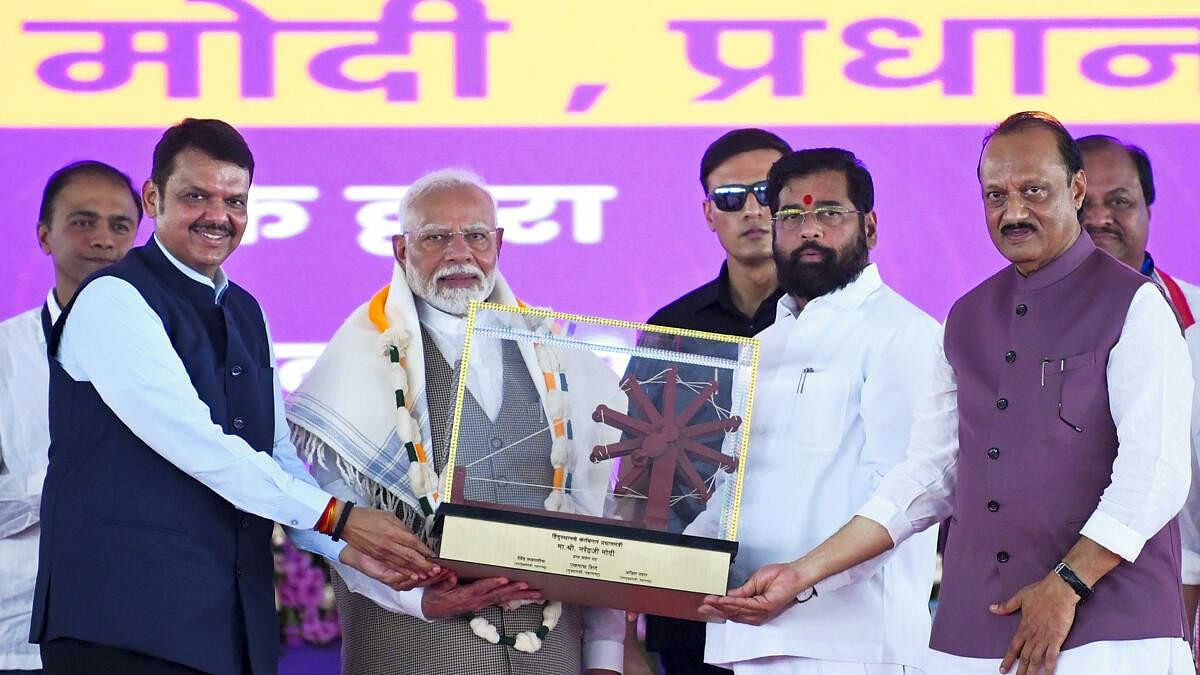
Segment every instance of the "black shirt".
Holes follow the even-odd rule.
[[[777,302],[784,293],[779,288],[760,304],[753,317],[747,317],[734,304],[732,298],[727,263],[723,263],[716,279],[695,289],[657,311],[647,322],[651,324],[748,337],[755,335],[774,323]]]

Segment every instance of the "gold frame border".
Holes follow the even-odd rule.
[[[759,339],[612,319],[571,313],[557,312],[548,309],[486,302],[472,301],[469,307],[453,413],[450,420],[451,428],[450,444],[444,480],[443,502],[451,498],[459,435],[459,419],[464,400],[477,313],[482,310],[505,312],[512,314],[584,323],[629,330],[637,330],[737,344],[750,348],[750,377],[742,426],[739,430],[741,434],[739,460],[734,489],[734,503],[726,528],[726,539],[736,542],[748,449],[760,351]]]

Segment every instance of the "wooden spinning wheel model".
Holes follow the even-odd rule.
[[[716,381],[707,381],[697,391],[679,380],[678,368],[672,365],[662,372],[660,404],[657,408],[646,388],[658,383],[640,382],[630,373],[619,383],[631,402],[631,413],[636,411],[640,416],[623,414],[604,405],[598,406],[592,416],[593,420],[624,432],[625,440],[595,447],[590,456],[592,463],[622,458],[615,494],[645,498],[643,527],[667,531],[670,509],[677,497],[672,494],[677,478],[692,490],[690,496],[706,504],[713,494],[711,480],[705,480],[696,469],[695,460],[702,460],[730,473],[736,471],[738,459],[715,450],[700,441],[719,435],[736,432],[743,420],[727,413],[717,419],[697,422],[692,421],[707,403],[711,405],[718,386]],[[695,392],[695,396],[682,410],[676,411],[681,385]]]

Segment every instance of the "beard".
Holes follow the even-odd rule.
[[[856,279],[869,262],[868,249],[864,226],[861,218],[857,235],[847,247],[839,251],[810,240],[805,242],[798,248],[785,255],[775,244],[773,251],[780,288],[790,295],[807,301],[841,289]],[[802,262],[799,258],[804,251],[819,251],[823,258],[818,262]]]
[[[410,264],[404,267],[406,279],[413,294],[435,308],[453,316],[462,317],[468,313],[470,301],[486,301],[494,290],[496,279],[495,267],[489,274],[484,274],[478,266],[471,264],[450,265],[437,270],[428,278],[420,277],[414,265]],[[451,274],[475,274],[479,280],[476,286],[465,288],[440,288],[437,283],[437,277]]]

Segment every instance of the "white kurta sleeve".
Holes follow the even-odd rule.
[[[865,433],[865,441],[860,464],[865,484],[878,488],[891,469],[901,464],[908,456],[908,450],[917,436],[913,420],[919,405],[930,403],[928,387],[935,364],[944,361],[941,333],[933,323],[914,322],[884,343],[885,347],[872,355],[868,375],[863,384],[861,411]],[[895,545],[929,525],[924,522],[929,516],[918,512],[931,506],[909,496],[919,484],[909,482],[902,488],[892,487],[888,498],[872,498],[857,514],[875,520],[886,527]],[[890,551],[817,583],[817,593],[827,593],[872,577],[891,557]],[[916,510],[911,507],[902,511],[893,501],[917,505]],[[939,447],[945,447],[945,438],[938,437]]]
[[[1175,315],[1157,287],[1148,281],[1134,295],[1118,342],[1110,352],[1106,374],[1111,414],[1117,429],[1118,448],[1110,483],[1102,494],[1099,505],[1082,529],[1081,534],[1133,563],[1147,540],[1161,529],[1184,505],[1191,479],[1190,425],[1193,387],[1190,360]]]
[[[938,339],[927,387],[918,399],[905,460],[891,469],[884,477],[875,493],[856,514],[872,520],[886,528],[895,546],[915,533],[936,524],[951,514],[959,448],[958,442],[957,382],[953,369],[945,356],[944,339]]]
[[[624,611],[612,609],[587,607],[582,609],[582,619],[584,626],[582,664],[584,669],[602,669],[623,672],[626,620]]]
[[[1187,500],[1179,518],[1183,553],[1182,580],[1185,585],[1200,585],[1200,324],[1195,324],[1188,329],[1185,336],[1191,359],[1193,378],[1195,382],[1192,405],[1191,432],[1191,470],[1192,482]]]

